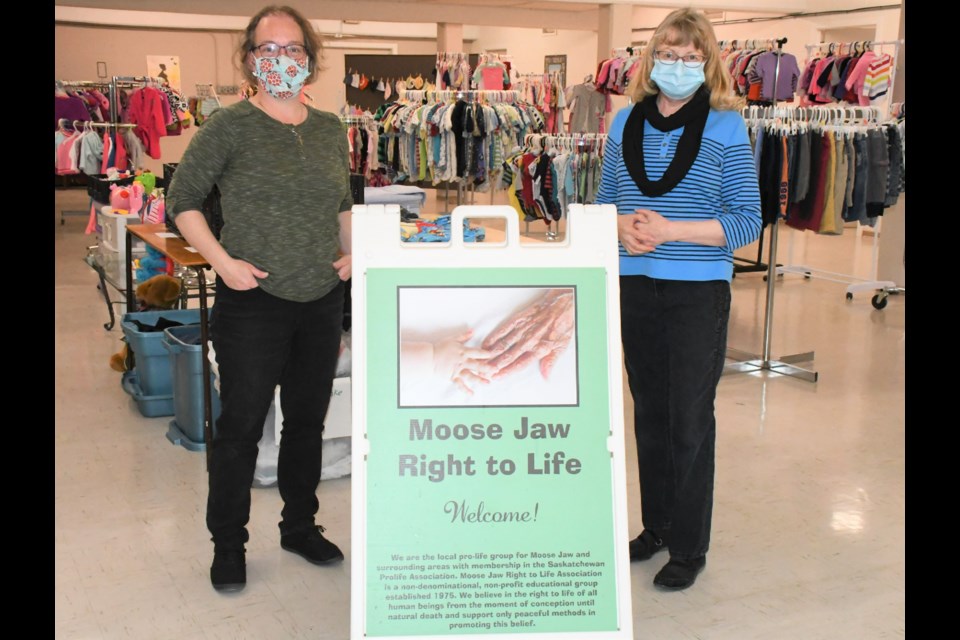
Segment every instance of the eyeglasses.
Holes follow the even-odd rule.
[[[700,66],[705,62],[706,56],[693,53],[680,56],[669,50],[659,50],[654,53],[656,60],[668,65],[672,65],[681,60],[685,66],[693,68]]]
[[[251,47],[251,50],[257,52],[260,57],[269,58],[277,58],[283,50],[290,58],[299,59],[305,57],[307,52],[305,46],[301,44],[290,44],[283,46],[271,42],[267,42],[258,46]]]

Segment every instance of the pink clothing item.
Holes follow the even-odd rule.
[[[56,175],[70,175],[80,173],[78,163],[79,143],[81,135],[79,132],[74,132],[64,138],[57,149],[57,160]]]
[[[858,101],[861,106],[870,106],[870,97],[863,95],[863,89],[864,81],[871,65],[876,59],[876,54],[872,51],[866,51],[861,56],[856,65],[849,73],[845,85],[846,88],[855,92],[858,97]]]
[[[162,92],[149,87],[145,87],[136,91],[130,96],[127,115],[127,121],[138,125],[134,131],[135,135],[143,142],[145,152],[152,158],[158,159],[161,157],[160,142],[159,138],[166,135],[166,122],[164,118]]]
[[[481,74],[484,90],[503,90],[504,86],[504,72],[502,68],[495,66],[490,67],[483,67],[481,70]]]
[[[613,58],[608,70],[608,76],[606,84],[606,88],[608,92],[615,91],[615,86],[616,80],[625,61],[623,58]]]
[[[114,166],[120,170],[124,170],[128,168],[128,157],[122,135],[117,135],[115,140],[116,150],[114,162]]]
[[[160,94],[161,107],[163,112],[164,122],[166,126],[170,126],[174,124],[173,112],[170,105],[169,98],[165,93],[161,91]]]
[[[602,91],[605,86],[607,80],[610,72],[610,68],[612,61],[608,59],[602,63],[595,82],[597,89]]]
[[[105,132],[103,142],[103,158],[101,166],[101,174],[105,174],[110,165],[109,160],[113,147],[112,139],[109,132]]]

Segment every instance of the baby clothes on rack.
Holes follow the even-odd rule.
[[[774,50],[762,53],[756,58],[755,75],[760,80],[760,94],[759,101],[766,103],[781,101],[793,102],[800,76],[800,70],[795,55]]]
[[[548,225],[563,218],[566,214],[568,205],[572,203],[590,203],[594,201],[599,184],[602,156],[603,140],[596,138],[582,139],[576,136],[555,136],[547,134],[528,134],[524,139],[524,145],[506,158],[502,183],[508,190],[508,201],[517,211],[522,220],[527,222],[542,220]]]
[[[750,135],[760,159],[758,164],[763,224],[769,224],[778,216],[793,228],[831,235],[841,235],[846,221],[873,227],[884,209],[895,204],[902,189],[903,145],[897,123],[860,125],[797,121],[787,123],[751,120],[748,115]]]
[[[173,122],[170,106],[165,94],[156,88],[146,86],[132,91],[128,98],[128,108],[123,121],[138,125],[134,130],[135,135],[140,139],[148,156],[157,159],[161,157],[160,138],[167,135],[167,126]]]
[[[605,94],[623,95],[629,83],[639,70],[640,50],[631,48],[614,51],[617,54],[608,59],[601,60],[597,68],[595,84],[596,90]]]
[[[565,100],[570,109],[570,119],[568,129],[569,133],[600,133],[603,128],[602,124],[607,111],[608,97],[604,94],[598,91],[592,82],[585,82],[567,88],[565,92]]]
[[[479,190],[490,189],[501,169],[501,160],[526,132],[543,128],[543,116],[532,106],[524,103],[488,102],[483,100],[443,99],[425,104],[420,100],[404,100],[383,105],[374,116],[382,128],[379,160],[384,174],[392,174],[394,182],[430,180],[435,184],[442,182],[467,182],[480,185]]]
[[[510,81],[509,70],[505,64],[494,54],[481,54],[477,68],[473,72],[471,85],[474,89],[485,90],[503,90],[510,87]]]
[[[93,118],[88,109],[85,101],[76,95],[69,95],[65,93],[62,95],[55,95],[55,130],[60,129],[60,119],[66,119],[71,121],[91,121]]]
[[[452,53],[438,52],[436,66],[437,72],[437,88],[442,90],[451,89],[468,90],[470,85],[471,73],[468,55],[460,52]],[[406,87],[398,87],[398,93]],[[408,87],[411,89],[416,87]]]

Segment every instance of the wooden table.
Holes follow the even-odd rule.
[[[210,377],[210,365],[208,357],[208,320],[206,279],[204,270],[211,267],[201,254],[187,249],[188,243],[181,237],[162,237],[157,234],[165,234],[169,232],[164,223],[152,224],[126,225],[126,282],[132,282],[132,249],[133,237],[137,237],[176,263],[195,270],[197,274],[199,293],[203,382],[204,418],[203,432],[207,463],[209,468],[210,446],[212,439],[212,393]],[[134,309],[136,304],[134,287],[127,286],[127,310]]]

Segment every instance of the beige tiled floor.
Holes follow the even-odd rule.
[[[666,558],[631,565],[634,626],[637,638],[718,640],[840,638],[899,638],[905,635],[905,488],[904,467],[905,295],[890,297],[886,310],[874,310],[865,292],[846,302],[843,284],[788,274],[777,281],[770,356],[816,350],[817,384],[769,373],[728,375],[721,380],[717,403],[719,437],[713,538],[708,567],[692,589],[678,593],[656,592],[650,581]],[[211,544],[204,526],[206,483],[204,456],[170,444],[165,437],[169,418],[144,418],[120,386],[120,375],[108,368],[108,358],[121,348],[121,329],[103,330],[107,316],[94,273],[80,260],[93,238],[83,234],[85,219],[69,216],[61,227],[58,212],[87,206],[82,190],[57,191],[55,216],[56,288],[55,626],[57,639],[126,639],[349,638],[350,568],[350,478],[326,481],[319,486],[320,520],[346,553],[347,562],[333,568],[317,568],[279,549],[276,522],[281,503],[276,489],[254,489],[248,555],[248,587],[238,595],[219,595],[208,584]],[[868,275],[872,237],[848,230],[841,238],[781,233],[781,258],[793,238],[795,262],[843,273]],[[766,286],[760,273],[736,277],[729,346],[761,353]],[[633,443],[627,438],[629,520],[632,534],[640,530],[639,494]],[[431,194],[426,211],[442,209]],[[530,236],[542,237],[542,226],[533,223]],[[489,204],[489,196],[477,195],[477,204]],[[632,408],[625,407],[629,433]]]

